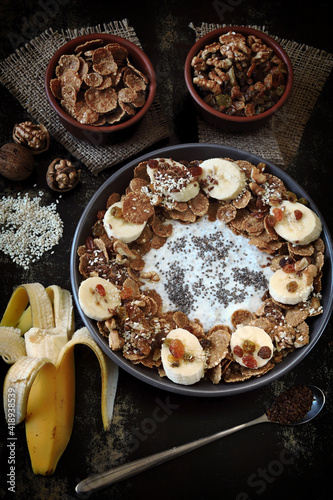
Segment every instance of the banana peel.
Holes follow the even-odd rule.
[[[8,408],[8,394],[15,392],[15,411],[14,415],[15,425],[25,420],[26,437],[33,471],[35,474],[48,475],[54,473],[58,462],[68,443],[73,429],[75,397],[75,379],[74,346],[81,343],[92,349],[98,359],[101,371],[101,409],[103,426],[106,431],[110,429],[118,378],[118,367],[102,350],[91,336],[87,328],[82,328],[74,333],[74,317],[71,293],[54,284],[46,288],[38,283],[20,285],[13,293],[0,324],[0,353],[4,360],[11,365],[6,376],[3,389],[4,407],[7,422],[9,414],[12,419],[14,414]]]

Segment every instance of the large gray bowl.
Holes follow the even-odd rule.
[[[74,299],[83,321],[96,341],[106,354],[122,368],[139,379],[153,386],[175,393],[186,395],[205,397],[217,397],[231,395],[253,390],[263,386],[284,375],[301,362],[314,346],[322,334],[327,324],[332,310],[333,296],[332,263],[333,251],[332,240],[325,222],[315,205],[304,190],[286,173],[266,160],[241,150],[213,144],[199,144],[195,143],[167,147],[157,150],[133,160],[111,176],[97,191],[85,209],[78,224],[72,244],[70,269],[71,275],[71,281]],[[78,269],[78,263],[77,248],[84,243],[86,239],[91,233],[91,229],[96,219],[97,211],[105,209],[107,198],[113,192],[123,193],[132,177],[134,167],[140,162],[155,157],[170,157],[176,160],[184,160],[205,159],[215,157],[228,157],[234,159],[246,160],[256,164],[263,161],[267,166],[267,171],[281,178],[288,188],[300,197],[305,196],[309,202],[309,206],[319,215],[323,224],[323,232],[322,237],[325,243],[325,259],[322,303],[324,310],[322,314],[309,319],[310,333],[310,343],[306,346],[293,352],[272,370],[262,377],[236,383],[221,383],[215,386],[210,382],[203,380],[191,386],[183,386],[175,384],[165,377],[161,379],[155,370],[139,365],[134,365],[120,354],[109,349],[107,340],[100,335],[95,321],[91,320],[83,313],[78,300],[78,289],[82,279]]]

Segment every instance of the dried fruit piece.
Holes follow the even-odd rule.
[[[238,345],[236,345],[233,350],[233,353],[238,357],[242,358],[244,353],[242,348]]]
[[[169,347],[170,352],[174,358],[178,360],[179,359],[183,358],[183,357],[185,353],[185,347],[183,343],[180,339],[174,339],[170,342]]]
[[[243,356],[242,360],[244,364],[247,368],[249,368],[253,369],[257,367],[257,362],[255,358],[250,354],[247,354]]]
[[[259,350],[257,354],[259,354],[257,355],[263,359],[270,359],[271,357],[271,351],[270,347],[266,346],[262,346]]]

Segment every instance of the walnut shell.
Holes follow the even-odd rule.
[[[0,149],[0,174],[9,179],[15,181],[19,181],[24,180],[30,176],[34,168],[35,162],[34,158],[31,152],[26,148],[24,146],[13,143],[6,143]]]
[[[18,144],[20,144],[28,148],[34,154],[39,154],[44,152],[48,150],[50,142],[50,137],[48,132],[46,128],[43,124],[35,125],[31,121],[28,121],[15,124],[13,131],[13,140]]]
[[[50,188],[55,191],[61,192],[65,192],[70,190],[74,188],[78,183],[80,179],[81,170],[75,168],[73,164],[67,159],[56,158],[49,166],[47,172],[46,177],[47,183]]]

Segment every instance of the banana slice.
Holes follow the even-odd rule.
[[[236,198],[244,189],[246,181],[245,173],[234,162],[220,158],[214,158],[203,161],[200,165],[202,172],[199,178],[203,190],[211,197],[220,200],[231,200]]]
[[[179,328],[170,331],[165,340],[162,346],[161,355],[162,364],[167,377],[175,383],[186,385],[190,385],[197,382],[202,378],[204,374],[205,356],[204,351],[197,338],[191,333],[184,329]]]
[[[230,344],[231,351],[235,360],[242,366],[249,368],[256,369],[265,366],[272,357],[273,355],[273,344],[269,335],[261,328],[253,326],[244,326],[239,328],[232,334]]]
[[[159,158],[154,160],[157,162],[155,169],[147,165],[147,172],[154,187],[154,191],[162,196],[169,197],[173,200],[179,202],[186,202],[195,197],[199,193],[200,187],[198,182],[184,165],[178,162],[168,158]]]
[[[141,234],[146,224],[147,223],[137,224],[126,221],[121,215],[122,202],[116,202],[108,208],[105,214],[103,221],[104,227],[107,234],[110,238],[120,239],[124,243],[129,243],[137,239]],[[120,214],[118,217],[118,212]]]
[[[82,282],[79,288],[79,302],[83,311],[88,317],[97,321],[103,321],[113,316],[114,310],[121,304],[120,293],[117,287],[105,279],[97,277],[90,277]]]
[[[320,219],[312,210],[300,203],[296,202],[291,202],[286,200],[281,202],[278,207],[271,207],[270,213],[276,217],[277,211],[282,210],[282,219],[276,221],[274,228],[278,235],[285,239],[285,240],[298,245],[307,245],[318,238],[322,230],[322,225]]]
[[[287,273],[280,269],[271,276],[269,284],[269,291],[272,298],[281,303],[288,305],[294,305],[307,300],[313,289],[313,283],[307,284],[304,275],[295,272]]]

